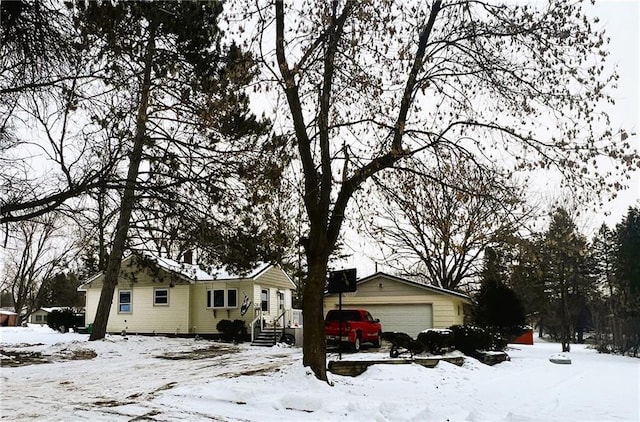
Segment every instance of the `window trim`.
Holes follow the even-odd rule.
[[[270,293],[268,288],[264,289],[261,289],[261,308],[262,312],[267,312],[268,314],[270,307],[269,309],[270,301]],[[262,297],[263,293],[265,293],[266,291],[266,300],[263,300]],[[264,309],[265,307],[265,303],[266,305],[266,309]]]
[[[132,291],[133,290],[129,289],[118,290],[118,313],[121,314],[131,314],[132,312]],[[129,295],[129,302],[127,302],[123,303],[122,300],[122,296],[120,296],[124,293],[128,293]],[[122,310],[122,305],[127,305],[129,306],[129,310],[125,311]]]
[[[213,288],[211,289],[207,289],[206,298],[206,309],[236,309],[239,307],[238,294],[238,288],[223,288],[217,289]],[[223,302],[222,306],[215,306],[215,292],[222,292],[223,298]],[[229,292],[234,290],[235,294],[235,304],[230,306],[229,301]]]
[[[225,298],[225,302],[226,308],[230,309],[234,309],[238,308],[238,289],[236,288],[229,288],[231,289],[226,289]],[[229,303],[229,292],[231,292],[232,291],[236,292],[235,293],[235,305],[231,306]]]
[[[167,288],[154,288],[153,295],[153,306],[169,306],[169,289]],[[166,293],[166,303],[158,303],[158,299],[157,292],[159,292],[160,291],[165,291]]]
[[[211,295],[210,307],[213,309],[224,309],[225,307],[225,289],[211,289],[209,291]],[[222,292],[222,302],[223,302],[221,306],[216,306],[215,301],[215,293],[217,292]]]

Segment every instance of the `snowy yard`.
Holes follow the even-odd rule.
[[[599,354],[582,346],[572,346],[571,365],[553,364],[547,359],[560,351],[560,345],[538,341],[534,346],[515,346],[508,351],[512,361],[489,367],[467,357],[462,368],[442,361],[433,370],[417,365],[374,365],[358,378],[331,375],[333,386],[318,381],[301,365],[301,349],[285,347],[261,348],[245,344],[237,346],[202,340],[130,336],[110,336],[103,341],[88,342],[88,335],[55,333],[46,327],[32,326],[28,328],[0,327],[0,348],[2,352],[0,418],[4,420],[104,421],[154,420],[161,421],[337,421],[640,421],[640,359]],[[345,354],[344,359],[384,359],[386,353],[369,351],[355,355]],[[43,358],[49,362],[17,366],[8,365],[27,352],[36,353],[29,356],[33,362]]]

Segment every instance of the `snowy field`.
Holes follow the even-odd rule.
[[[109,336],[104,341],[88,342],[88,335],[55,333],[46,327],[32,326],[26,328],[0,327],[0,347],[2,351],[0,419],[10,421],[42,420],[47,421],[121,421],[143,420],[166,421],[511,421],[640,421],[640,359],[600,354],[583,346],[572,345],[571,365],[553,364],[547,359],[561,350],[558,344],[538,341],[534,346],[517,345],[507,350],[512,360],[490,367],[470,358],[460,367],[442,361],[432,370],[416,365],[374,365],[358,377],[331,376],[333,386],[318,381],[301,365],[301,349],[285,347],[261,348],[245,344],[237,346],[203,340],[132,336]],[[366,350],[362,353],[343,355],[344,359],[384,359],[388,353]],[[9,365],[26,357],[30,362],[47,361],[18,366]]]

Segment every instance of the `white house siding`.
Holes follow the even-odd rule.
[[[192,292],[192,297],[190,310],[191,320],[191,332],[199,334],[213,334],[218,332],[216,327],[219,321],[225,319],[233,321],[237,319],[245,321],[247,328],[254,317],[252,310],[255,302],[253,296],[254,292],[252,280],[243,280],[241,281],[216,281],[197,283],[191,286]],[[214,289],[238,289],[238,306],[235,308],[221,309],[215,309],[207,308],[207,290]],[[245,293],[252,302],[250,309],[243,317],[241,314],[241,307]]]
[[[108,332],[118,332],[124,330],[131,333],[185,334],[189,333],[189,319],[188,310],[190,289],[188,285],[178,285],[168,289],[169,295],[169,305],[154,305],[154,287],[166,288],[166,286],[134,286],[130,289],[132,294],[131,298],[132,304],[130,313],[118,313],[118,306],[119,290],[130,290],[125,286],[121,286],[116,289],[107,328]]]
[[[38,324],[47,324],[48,320],[48,312],[45,311],[41,309],[39,309],[31,314],[29,318],[29,322],[31,323]]]
[[[261,291],[262,287],[270,289],[269,311],[266,315],[268,323],[279,314],[277,298],[277,290],[285,291],[285,309],[291,309],[292,290],[295,286],[286,274],[278,267],[267,268],[254,278],[226,280],[206,280],[189,281],[177,275],[161,274],[157,276],[131,265],[133,257],[123,260],[123,272],[135,272],[136,282],[132,284],[128,278],[121,278],[114,294],[107,331],[118,332],[125,330],[129,332],[176,334],[218,334],[216,327],[218,322],[223,319],[233,320],[238,319],[245,320],[247,329],[257,314],[256,310],[261,304]],[[238,289],[238,302],[236,308],[212,309],[207,307],[207,289],[230,289]],[[82,290],[86,291],[86,320],[88,324],[94,321],[104,276],[100,275],[93,278],[82,286]],[[118,313],[119,290],[132,290],[132,313]],[[153,291],[154,287],[169,289],[169,306],[153,306]],[[252,303],[249,310],[243,317],[241,313],[241,306],[246,293]],[[174,286],[169,288],[170,281]]]
[[[292,305],[292,290],[296,287],[289,277],[278,267],[272,267],[256,277],[254,286],[255,306],[261,308],[261,293],[263,289],[269,289],[269,302],[268,311],[263,312],[263,316],[269,324],[282,313],[284,309],[291,309]],[[284,292],[284,297],[283,310],[280,306],[281,304],[278,298],[278,291]]]
[[[107,326],[107,332],[121,332],[125,330],[131,333],[147,333],[182,334],[188,333],[189,328],[187,307],[189,303],[189,285],[178,285],[171,287],[160,285],[153,286],[129,285],[122,283],[117,286],[114,294]],[[93,287],[86,290],[86,320],[89,324],[94,321],[100,296],[101,289]],[[131,313],[118,313],[119,290],[131,290]],[[169,293],[169,305],[154,305],[154,287],[161,288],[167,288]]]
[[[278,288],[282,290],[287,289],[294,289],[295,287],[294,283],[291,280],[280,268],[276,267],[271,267],[256,277],[256,283],[259,284],[270,287]]]

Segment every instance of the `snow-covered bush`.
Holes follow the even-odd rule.
[[[441,354],[448,351],[454,347],[454,336],[452,331],[448,329],[435,330],[431,329],[422,332],[418,334],[417,340],[422,343],[431,354]]]

